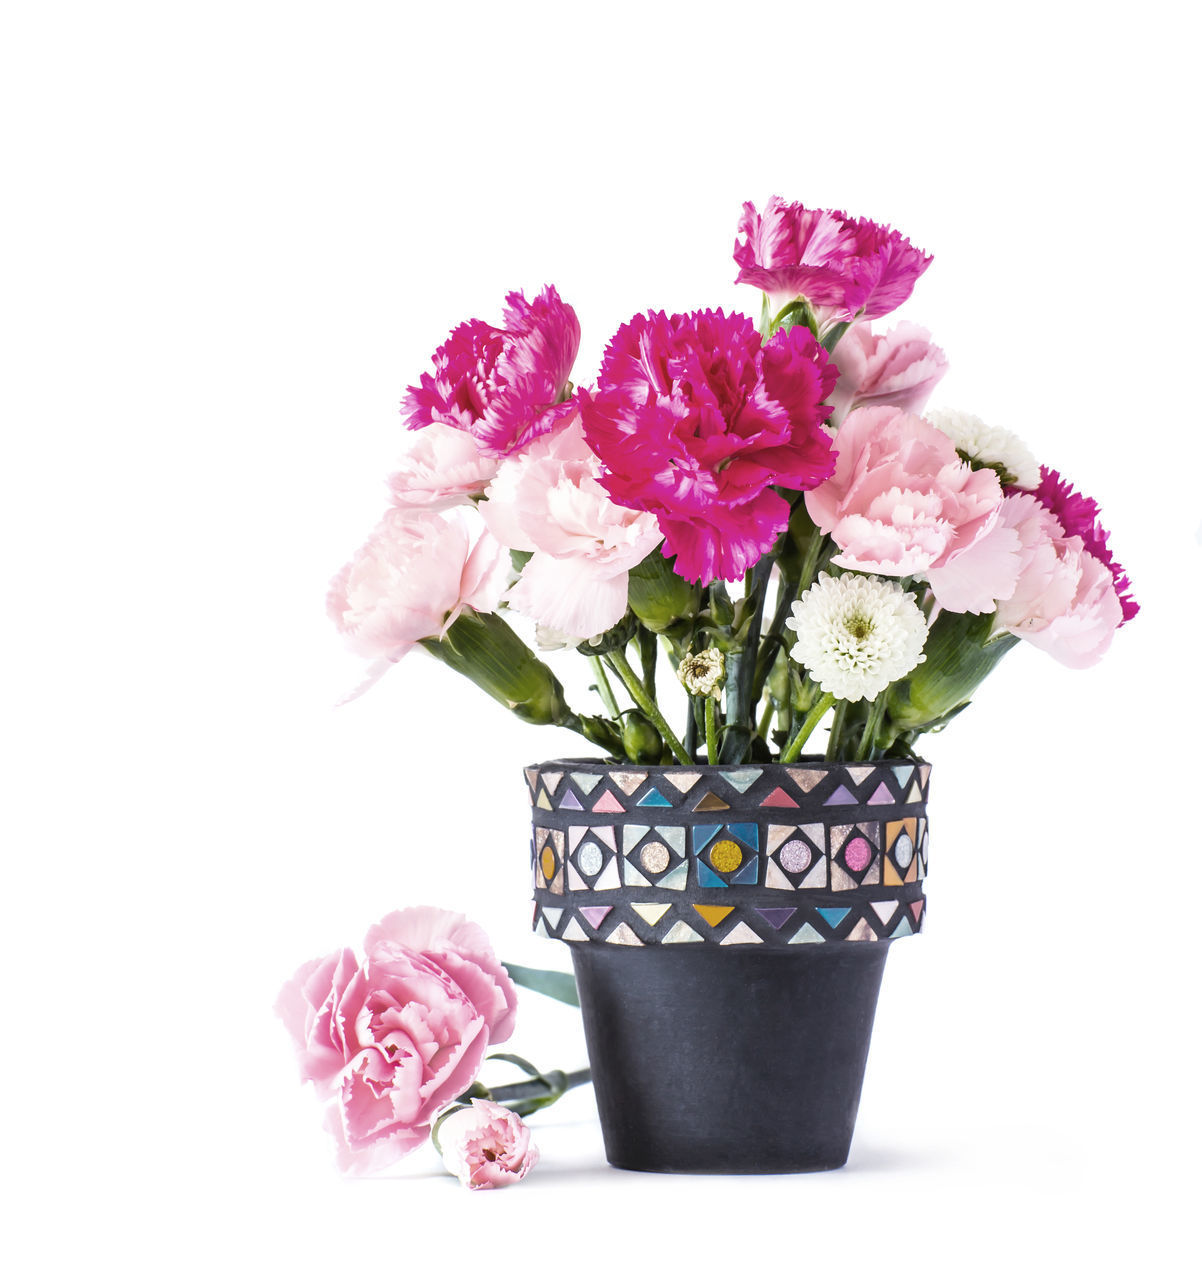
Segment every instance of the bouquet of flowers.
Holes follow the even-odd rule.
[[[591,386],[570,381],[581,334],[575,312],[554,289],[508,295],[501,328],[474,318],[454,328],[404,402],[411,441],[389,483],[392,505],[329,590],[328,612],[354,650],[373,662],[367,684],[419,645],[530,722],[570,727],[615,759],[638,764],[793,760],[828,716],[827,759],[862,760],[913,754],[918,735],[947,725],[1009,649],[1024,639],[1071,668],[1094,664],[1137,610],[1127,577],[1111,553],[1097,507],[1011,433],[958,410],[923,411],[948,364],[926,330],[907,322],[883,332],[875,324],[906,301],[932,259],[890,227],[772,198],[762,212],[745,204],[734,251],[739,281],[762,291],[759,320],[718,310],[636,315],[613,335]],[[575,650],[591,664],[599,706],[575,710],[537,650]],[[533,623],[532,645],[509,624],[507,614]]]

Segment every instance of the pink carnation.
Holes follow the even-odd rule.
[[[868,322],[854,325],[840,341],[833,356],[839,370],[839,379],[832,397],[834,408],[832,423],[836,425],[854,408],[870,405],[887,405],[912,413],[921,413],[935,387],[946,373],[948,365],[943,351],[934,345],[928,330],[903,321],[884,335],[874,335]]]
[[[933,260],[897,232],[864,219],[852,219],[840,211],[809,210],[799,203],[787,203],[773,195],[761,216],[751,202],[745,203],[733,257],[740,269],[736,283],[749,283],[769,294],[774,310],[799,297],[805,297],[826,321],[870,320],[889,314],[908,299],[916,282]]]
[[[545,627],[572,638],[588,638],[612,628],[626,613],[629,572],[663,540],[654,516],[615,504],[600,483],[601,464],[584,439],[578,414],[561,429],[534,442],[526,452],[506,460],[478,511],[495,537],[511,549],[533,552],[509,598],[509,605]]]
[[[473,539],[461,514],[390,509],[349,563],[333,579],[327,598],[327,611],[353,651],[364,657],[396,662],[421,640],[442,635],[465,607],[488,613],[496,609],[507,580],[508,559],[504,551],[485,530]]]
[[[923,419],[889,406],[853,410],[839,430],[837,463],[832,478],[805,495],[808,512],[821,530],[830,534],[841,550],[832,563],[848,568],[889,575],[926,577],[940,606],[953,612],[992,613],[996,601],[1013,593],[1019,570],[1019,535],[997,522],[1002,493],[997,475],[989,469],[975,470],[959,459],[951,439]]]
[[[303,1081],[312,1082],[327,1107],[326,1125],[337,1141],[340,1167],[363,1173],[387,1164],[424,1142],[437,1112],[473,1084],[489,1045],[504,1040],[512,1032],[517,995],[482,931],[461,916],[432,908],[414,908],[388,915],[368,933],[362,963],[349,948],[302,966],[281,992],[275,1009],[295,1042]]]
[[[493,1102],[481,1099],[472,1099],[471,1105],[453,1112],[440,1124],[437,1136],[442,1148],[444,1164],[469,1189],[493,1189],[512,1184],[524,1178],[537,1163],[539,1155],[528,1128],[515,1113]]]
[[[997,606],[996,625],[1042,648],[1066,666],[1077,668],[1093,665],[1103,656],[1123,618],[1121,605],[1109,568],[1086,549],[1080,535],[1067,536],[1058,518],[1031,493],[1013,492],[1004,499],[999,520],[1017,532],[1021,541],[1021,568],[1015,592]]]
[[[388,481],[396,506],[404,508],[421,508],[436,511],[463,504],[483,491],[496,473],[499,460],[482,452],[478,440],[466,431],[437,422],[408,437],[408,445],[396,469]]]
[[[434,375],[422,374],[419,387],[410,387],[404,404],[410,429],[420,429],[438,421],[475,435],[484,453],[499,457],[508,455],[552,428],[566,409],[571,369],[579,346],[580,332],[576,314],[551,285],[529,303],[521,292],[507,294],[503,328],[495,328],[476,318],[457,326],[434,356]]]
[[[665,537],[663,555],[677,557],[676,572],[691,582],[738,578],[769,549],[788,522],[789,503],[771,487],[808,488],[830,475],[834,463],[830,441],[822,426],[831,411],[823,402],[832,391],[837,372],[814,337],[801,325],[780,333],[764,345],[750,318],[716,311],[667,316],[659,311],[636,317],[620,329],[607,347],[595,394],[579,393],[586,438],[607,469],[600,482],[619,504],[654,514]]]
[[[1109,569],[1122,611],[1122,622],[1126,623],[1138,613],[1139,606],[1132,596],[1129,578],[1108,547],[1109,533],[1100,525],[1100,510],[1095,500],[1077,492],[1056,471],[1040,467],[1041,482],[1035,493],[1040,502],[1056,515],[1067,535],[1081,537],[1084,549]]]

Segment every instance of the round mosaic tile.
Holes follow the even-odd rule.
[[[669,851],[664,844],[657,842],[651,842],[643,847],[639,854],[639,860],[643,869],[654,876],[666,870],[670,863],[671,857]]]
[[[736,842],[728,840],[717,841],[710,851],[709,860],[714,869],[720,873],[727,874],[737,870],[743,862],[743,853]]]
[[[812,854],[809,846],[802,840],[791,840],[782,847],[779,853],[779,860],[784,870],[792,874],[798,874],[805,871],[810,866],[812,859]]]
[[[599,873],[603,864],[603,856],[600,849],[595,844],[589,843],[582,846],[575,855],[577,866],[584,875],[593,876]]]
[[[862,837],[857,837],[849,841],[844,850],[844,859],[848,867],[854,872],[862,872],[869,864],[872,857],[871,845]]]
[[[893,856],[898,866],[904,870],[909,866],[914,854],[914,847],[909,835],[903,832],[895,843],[893,850]]]

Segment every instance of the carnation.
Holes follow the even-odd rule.
[[[541,434],[551,430],[570,409],[564,405],[570,394],[569,376],[579,346],[580,330],[576,314],[550,285],[530,303],[520,291],[507,294],[503,329],[474,318],[458,326],[433,356],[434,374],[422,374],[419,386],[410,386],[404,403],[410,429],[421,429],[439,421],[474,435],[484,453],[500,458],[520,449]]]
[[[676,557],[675,573],[690,581],[736,580],[772,546],[789,521],[789,503],[772,486],[808,489],[830,475],[834,464],[830,441],[822,426],[831,411],[826,402],[838,373],[815,338],[801,325],[780,333],[764,344],[750,318],[717,310],[669,316],[659,311],[634,317],[608,344],[595,393],[581,392],[581,408],[587,440],[606,468],[601,482],[617,503],[654,514],[664,535],[663,555]]]
[[[951,439],[959,455],[972,466],[988,468],[996,472],[1002,485],[1025,490],[1036,490],[1040,481],[1040,468],[1032,452],[1017,435],[1004,428],[991,426],[976,416],[956,410],[945,409],[926,413],[926,419]]]
[[[1055,471],[1042,466],[1036,496],[1040,502],[1056,515],[1067,535],[1081,537],[1084,548],[1108,569],[1121,606],[1123,625],[1139,612],[1139,606],[1132,596],[1130,581],[1122,566],[1114,558],[1108,544],[1110,534],[1100,525],[1100,512],[1096,501],[1078,492]]]
[[[368,932],[362,961],[349,948],[303,965],[282,990],[275,1007],[294,1042],[303,1080],[312,1082],[326,1109],[326,1126],[336,1140],[339,1165],[347,1172],[368,1172],[384,1166],[425,1142],[436,1114],[472,1085],[489,1046],[505,1040],[512,1032],[516,1011],[516,990],[481,929],[457,914],[423,906],[389,914]]]
[[[421,508],[436,511],[463,504],[482,493],[497,472],[498,460],[482,452],[479,441],[468,432],[442,423],[434,423],[423,430],[410,436],[406,450],[388,482],[395,504],[402,508]]]
[[[460,512],[388,511],[364,544],[333,579],[327,598],[327,611],[351,649],[362,657],[397,662],[419,641],[443,635],[466,607],[485,613],[496,609],[507,580],[508,560],[503,548],[483,529],[473,535]]]
[[[848,701],[874,698],[924,660],[923,647],[928,630],[926,619],[917,605],[914,594],[903,591],[899,584],[871,576],[849,573],[836,578],[820,572],[816,585],[802,593],[785,624],[798,635],[791,654],[826,694]]]
[[[537,1163],[539,1155],[528,1128],[514,1111],[487,1100],[472,1098],[469,1105],[455,1109],[438,1122],[437,1136],[445,1166],[468,1190],[494,1189],[512,1184],[524,1178]]]
[[[947,371],[947,360],[942,350],[932,342],[929,330],[903,321],[883,335],[873,333],[869,323],[856,324],[840,341],[834,358],[839,369],[839,379],[832,398],[834,409],[831,421],[836,427],[852,409],[866,405],[887,405],[913,413],[921,413],[932,391]]]
[[[1018,535],[997,523],[1003,492],[993,470],[976,471],[959,459],[949,438],[922,418],[890,407],[867,407],[853,411],[839,430],[836,468],[830,479],[805,495],[809,515],[824,533],[830,533],[840,550],[832,563],[847,568],[898,576],[921,576],[927,579],[941,607],[954,612],[988,613],[1013,591],[1018,576]]]
[[[1018,532],[1022,545],[1022,566],[1015,592],[998,606],[994,624],[1046,651],[1062,664],[1076,669],[1096,664],[1106,652],[1123,618],[1121,604],[1108,568],[1087,550],[1080,535],[1067,536],[1057,517],[1032,494],[1017,491],[1003,500],[1001,520]]]
[[[749,283],[765,291],[775,309],[803,296],[826,322],[869,320],[888,314],[905,302],[932,259],[898,232],[864,219],[853,219],[839,211],[807,209],[799,203],[787,203],[773,195],[761,215],[752,202],[745,203],[733,256],[740,269],[736,283]]]
[[[532,553],[508,599],[510,606],[554,633],[579,639],[602,633],[620,621],[627,609],[629,572],[663,540],[654,517],[614,503],[599,481],[602,466],[585,441],[578,415],[573,415],[564,427],[534,442],[525,453],[505,460],[479,511],[494,536],[511,548]]]

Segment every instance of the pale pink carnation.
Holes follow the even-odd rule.
[[[997,523],[1002,491],[994,471],[976,471],[960,460],[950,439],[922,418],[891,407],[868,407],[851,412],[838,432],[836,468],[831,478],[806,494],[807,511],[821,530],[830,534],[840,549],[833,564],[872,573],[926,578],[940,606],[953,612],[992,613],[996,601],[1013,593],[1019,570],[1019,536]]]
[[[776,488],[808,489],[830,474],[833,463],[830,439],[822,427],[831,411],[825,402],[837,375],[825,352],[804,325],[781,331],[764,344],[749,317],[706,310],[678,316],[655,312],[637,316],[619,329],[607,346],[595,393],[579,393],[586,438],[606,468],[600,481],[618,503],[655,515],[665,536],[664,555],[676,555],[675,572],[690,581],[734,580],[758,561],[788,524],[790,505]]]
[[[932,342],[930,331],[908,322],[902,322],[885,334],[874,335],[868,322],[854,325],[840,341],[832,357],[839,368],[839,379],[832,397],[834,409],[831,421],[836,427],[852,409],[869,405],[887,405],[912,413],[921,413],[935,387],[946,373],[948,365],[943,351]]]
[[[471,1105],[454,1112],[440,1123],[437,1134],[445,1166],[468,1189],[494,1189],[516,1183],[525,1177],[537,1163],[539,1155],[528,1127],[515,1113],[493,1102],[481,1099],[471,1099]]]
[[[1123,619],[1123,608],[1109,567],[1088,551],[1079,535],[1066,536],[1059,519],[1032,494],[1019,492],[1008,495],[1002,504],[1001,522],[1018,532],[1021,542],[1021,570],[1014,594],[997,605],[996,625],[1045,650],[1067,667],[1081,668],[1093,665],[1103,657]]]
[[[629,572],[664,539],[654,517],[614,503],[599,481],[601,464],[584,439],[579,415],[574,415],[562,429],[536,440],[524,454],[505,460],[478,511],[497,540],[514,549],[532,553],[508,599],[509,605],[545,628],[578,639],[594,636],[614,626],[626,612]]]
[[[386,1165],[426,1141],[436,1113],[472,1086],[490,1044],[504,1040],[512,1031],[517,994],[480,929],[454,913],[423,907],[393,913],[368,932],[363,962],[349,948],[303,965],[280,993],[275,1009],[294,1040],[303,1080],[311,1082],[326,1105],[326,1126],[336,1140],[340,1167],[349,1172],[367,1172]]]
[[[507,582],[508,560],[503,548],[483,529],[473,538],[460,512],[404,511],[390,508],[362,547],[332,581],[327,599],[327,611],[353,651],[363,657],[397,662],[420,640],[442,636],[465,607],[488,613],[496,609]]]
[[[1124,623],[1131,620],[1139,611],[1139,606],[1132,596],[1130,580],[1110,549],[1108,532],[1101,526],[1099,506],[1095,500],[1078,492],[1056,471],[1043,466],[1040,470],[1040,482],[1035,496],[1059,518],[1067,535],[1080,537],[1086,550],[1109,569],[1121,605]]]
[[[839,211],[807,209],[799,203],[787,203],[773,195],[761,215],[752,203],[745,203],[733,256],[740,269],[736,282],[752,284],[767,293],[775,310],[797,297],[805,297],[825,322],[881,318],[904,303],[932,259],[896,231],[863,219],[853,219]]]
[[[509,455],[553,427],[567,411],[570,372],[579,346],[580,328],[574,309],[564,303],[553,286],[548,286],[530,303],[520,291],[507,294],[503,329],[474,318],[456,327],[434,355],[434,375],[422,374],[419,386],[410,387],[404,404],[410,429],[421,429],[439,421],[475,436],[483,452],[498,457]]]
[[[478,440],[466,431],[440,423],[435,423],[409,435],[405,449],[396,470],[388,480],[394,503],[400,508],[420,508],[437,511],[464,504],[483,492],[496,473],[499,463],[497,459],[482,452]]]

